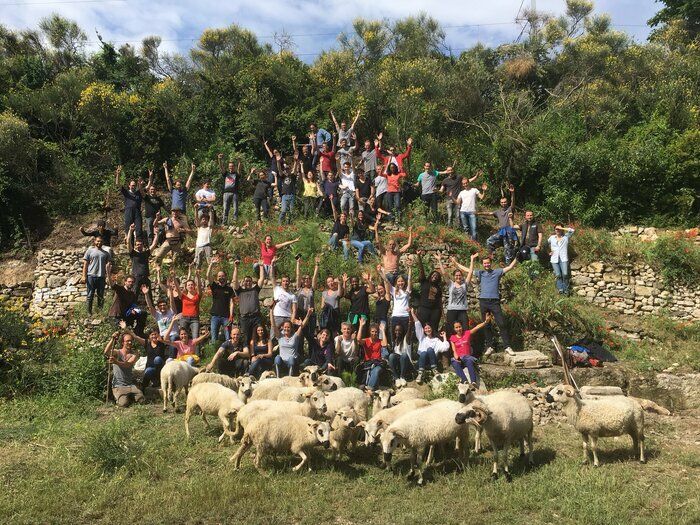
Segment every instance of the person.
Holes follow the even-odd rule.
[[[418,176],[417,181],[414,185],[415,188],[421,187],[421,199],[431,212],[434,220],[437,220],[438,216],[438,195],[435,190],[438,176],[448,174],[448,170],[443,171],[433,170],[431,161],[426,161],[424,164],[424,170]]]
[[[520,226],[521,236],[521,249],[525,248],[529,249],[529,259],[533,261],[538,261],[543,239],[543,228],[539,221],[535,220],[532,210],[525,210],[525,222]]]
[[[267,332],[266,327],[262,324],[256,324],[252,331],[252,337],[249,342],[250,364],[247,374],[259,379],[262,372],[272,369],[274,365],[273,358],[273,350],[272,341]]]
[[[222,224],[227,225],[231,209],[233,209],[233,220],[238,221],[239,211],[240,179],[244,171],[242,162],[239,158],[237,163],[233,160],[228,160],[227,169],[224,168],[223,161],[224,154],[220,152],[217,156],[218,164],[224,181],[223,196],[223,217]]]
[[[412,268],[409,267],[407,278],[400,274],[396,279],[395,286],[388,281],[385,270],[381,265],[378,265],[377,271],[384,279],[385,286],[392,298],[393,306],[391,319],[392,333],[394,333],[394,328],[398,323],[403,327],[402,334],[408,335],[409,310],[409,304],[411,289],[411,278]]]
[[[252,276],[245,276],[241,284],[239,284],[238,274],[241,260],[237,257],[234,261],[234,270],[232,280],[232,286],[239,301],[239,323],[241,328],[242,336],[244,341],[250,341],[253,334],[253,328],[257,325],[262,324],[262,319],[260,309],[259,295],[264,283],[264,270],[262,265],[259,266],[257,282],[254,282]]]
[[[447,175],[442,181],[439,191],[444,194],[446,211],[446,222],[448,226],[452,226],[454,221],[455,225],[459,224],[459,205],[454,202],[458,195],[461,189],[461,177],[458,176],[453,166],[448,166],[446,170],[447,171]]]
[[[298,366],[300,362],[300,357],[297,341],[302,335],[304,329],[313,313],[314,309],[310,308],[296,331],[292,334],[293,326],[291,320],[285,320],[281,326],[281,330],[276,321],[276,317],[273,313],[274,308],[271,308],[269,316],[272,332],[278,341],[279,353],[274,359],[275,371],[278,378],[283,377],[283,371],[286,371],[289,376],[296,376],[298,372]],[[277,307],[277,301],[273,300],[274,307]]]
[[[387,207],[390,209],[393,215],[395,223],[398,223],[400,219],[401,195],[401,179],[406,177],[406,173],[400,171],[396,164],[390,164],[385,175],[387,182],[388,195],[389,203]]]
[[[271,183],[267,180],[267,175],[264,170],[259,170],[257,181],[256,179],[252,198],[256,213],[256,219],[260,222],[265,218],[267,218],[269,210],[268,192],[271,187]],[[255,172],[255,168],[253,168],[248,176],[246,180],[250,182]]]
[[[459,320],[455,322],[453,328],[455,333],[450,338],[450,342],[453,354],[451,363],[455,372],[459,377],[461,383],[466,383],[473,382],[478,388],[480,381],[477,366],[477,359],[472,355],[471,342],[471,338],[473,334],[482,328],[489,325],[493,320],[493,316],[490,312],[486,314],[485,320],[470,330],[466,330]],[[466,367],[469,374],[469,379],[464,372],[464,367]]]
[[[549,247],[550,262],[556,277],[556,287],[560,294],[569,294],[569,263],[568,248],[569,240],[575,231],[572,227],[565,230],[561,223],[556,223],[554,227],[556,233],[548,238]]]
[[[141,404],[146,400],[143,393],[136,385],[133,378],[133,368],[137,360],[137,356],[133,352],[133,345],[134,339],[132,335],[125,333],[122,337],[122,347],[117,350],[113,349],[119,337],[121,332],[115,331],[112,335],[103,352],[109,364],[112,368],[111,379],[112,394],[115,399],[117,406],[124,408],[129,406],[133,402]]]
[[[375,287],[369,272],[363,271],[362,274],[363,282],[361,285],[359,278],[354,275],[350,280],[350,289],[347,285],[348,279],[347,273],[343,275],[343,289],[348,291],[345,297],[350,301],[350,305],[347,320],[353,327],[356,332],[360,327],[360,321],[364,319],[366,322],[369,318],[370,313],[369,300],[369,294],[375,293]]]
[[[249,367],[250,363],[250,352],[241,335],[240,327],[235,326],[231,328],[230,338],[227,338],[220,346],[216,352],[212,360],[204,369],[205,373],[215,369],[220,374],[236,377],[245,374]]]
[[[338,165],[342,168],[347,164],[352,172],[352,160],[355,150],[355,146],[349,146],[349,140],[343,139],[339,139],[339,147],[337,151],[337,154],[339,162]],[[356,139],[356,138],[353,132],[353,138]],[[353,175],[353,182],[354,180],[354,173]]]
[[[370,223],[375,223],[375,229],[384,217],[390,217],[392,213],[379,207],[378,208],[375,198],[371,195],[367,200],[367,201],[363,209],[365,215]]]
[[[334,346],[330,331],[327,329],[323,329],[318,332],[316,339],[312,338],[309,344],[309,357],[302,364],[302,368],[315,365],[319,367],[319,372],[323,373],[327,373],[332,375],[335,369],[334,360]]]
[[[396,155],[396,149],[393,145],[389,147],[386,155],[381,153],[381,141],[384,134],[380,133],[377,136],[377,140],[375,143],[376,158],[384,164],[384,173],[389,174],[389,168],[393,165],[397,167],[397,173],[404,173],[403,162],[410,156],[412,143],[412,138],[409,137],[406,142],[407,143],[407,147],[404,153]]]
[[[349,128],[347,125],[347,121],[343,120],[339,124],[332,110],[330,112],[331,117],[335,126],[336,132],[338,136],[339,143],[345,140],[347,145],[352,145],[353,143],[351,139],[357,140],[354,131],[356,125],[359,118],[361,114],[361,110],[358,110]]]
[[[315,122],[309,124],[310,133],[309,137],[313,155],[313,161],[312,165],[314,169],[317,165],[319,160],[319,149],[320,145],[331,142],[332,138],[330,133],[323,128],[318,128]]]
[[[316,149],[320,148],[318,154],[320,159],[321,173],[326,174],[329,172],[334,172],[333,166],[335,161],[336,147],[335,135],[333,133],[332,138],[332,143],[330,147],[327,142],[316,144]]]
[[[417,353],[418,357],[418,372],[416,379],[416,384],[422,384],[424,380],[427,366],[432,374],[437,370],[437,356],[449,351],[451,346],[445,331],[441,331],[438,338],[433,335],[438,330],[429,323],[421,323],[416,314],[415,310],[411,308],[411,318],[414,324],[415,333],[418,343]]]
[[[102,309],[104,302],[104,292],[106,283],[107,271],[107,265],[111,260],[111,254],[104,249],[102,243],[104,238],[96,236],[91,247],[87,249],[83,257],[82,280],[86,285],[87,315],[91,316],[93,312],[93,302],[95,294],[97,294],[97,303],[98,309]]]
[[[130,180],[128,186],[120,185],[119,181],[122,171],[122,165],[116,167],[115,178],[115,186],[120,187],[120,191],[124,199],[124,228],[126,232],[133,223],[136,234],[140,238],[142,234],[142,223],[141,208],[144,194],[143,189],[144,181],[140,178],[138,180]]]
[[[353,326],[348,322],[342,322],[340,329],[340,334],[335,337],[335,371],[337,375],[347,372],[351,373],[355,371],[359,361],[359,343],[357,338],[353,336]]]
[[[394,378],[394,384],[397,389],[406,385],[408,380],[413,375],[414,371],[411,356],[411,346],[408,340],[408,334],[402,323],[392,324],[393,337],[390,345],[385,354],[387,359],[389,368]]]
[[[474,268],[474,262],[479,255],[477,251],[470,256],[470,265],[468,268],[462,265],[453,257],[449,258],[455,268],[451,279],[449,279],[445,270],[441,257],[437,256],[436,257],[441,273],[448,284],[448,294],[446,320],[445,326],[448,336],[453,335],[453,326],[456,321],[460,321],[464,327],[468,325],[468,296],[469,284],[472,280]]]
[[[420,275],[419,274],[420,289],[420,297],[417,312],[418,319],[424,324],[429,324],[437,330],[439,326],[442,315],[442,303],[443,289],[442,274],[436,270],[431,271],[427,277],[424,269],[422,257],[424,253],[423,249],[416,252]]]
[[[377,174],[374,178],[373,182],[375,189],[375,198],[377,205],[377,207],[385,209],[390,208],[391,204],[388,197],[388,181],[386,176],[383,172],[383,168],[377,167]]]
[[[154,239],[158,237],[156,233],[156,221],[161,218],[161,210],[165,208],[165,203],[159,195],[153,181],[154,170],[149,169],[148,176],[148,181],[145,187],[146,193],[143,198],[144,202],[144,214],[146,225],[146,240],[149,245],[154,244]]]
[[[486,183],[482,185],[483,192],[471,187],[470,178],[463,177],[461,183],[462,189],[454,200],[454,203],[460,205],[460,221],[464,232],[470,235],[473,241],[477,241],[476,199],[483,200],[487,187]]]
[[[156,225],[165,225],[165,239],[162,245],[155,251],[155,257],[156,267],[159,267],[162,260],[170,251],[172,253],[173,266],[177,257],[182,252],[182,243],[184,240],[184,235],[189,231],[186,218],[178,209],[172,209],[170,217],[166,217],[156,222]]]
[[[386,338],[385,331],[380,331],[380,327],[373,323],[369,329],[369,337],[362,338],[363,329],[367,321],[364,317],[359,320],[360,325],[356,334],[356,338],[361,351],[362,359],[362,375],[361,382],[367,386],[367,393],[371,396],[374,391],[378,389],[385,364],[382,358],[382,350],[387,351],[388,343]]]
[[[166,287],[168,300],[163,297],[159,298],[155,307],[151,298],[150,287],[145,284],[141,286],[141,290],[145,297],[148,310],[156,322],[160,338],[164,338],[172,318],[176,315],[175,306],[173,303],[173,296],[171,287]],[[178,334],[171,334],[171,337],[175,337]]]
[[[322,308],[318,320],[319,328],[326,328],[330,330],[332,336],[338,335],[340,328],[340,300],[344,295],[345,292],[342,284],[339,279],[329,275],[326,280],[326,286],[322,293]]]
[[[376,147],[380,142],[377,140],[374,148],[372,142],[369,138],[364,141],[364,148],[361,154],[361,159],[362,167],[361,172],[371,181],[373,181],[377,175],[377,166]]]
[[[296,185],[297,181],[296,174],[298,163],[298,159],[295,160],[291,174],[286,166],[280,174],[275,174],[275,186],[278,190],[280,196],[281,202],[280,212],[277,224],[281,226],[286,217],[287,224],[292,224],[292,215],[294,206],[294,202],[296,194]]]
[[[357,203],[358,209],[367,212],[366,207],[368,203],[374,196],[375,190],[372,177],[368,176],[364,171],[360,171],[356,176],[354,183],[355,187],[355,199]]]
[[[344,213],[340,213],[333,226],[328,244],[330,248],[334,250],[337,248],[338,242],[342,243],[344,259],[347,259],[349,255],[349,227],[347,223],[347,215]]]
[[[150,278],[150,274],[149,261],[151,257],[152,250],[156,248],[157,239],[154,239],[152,243],[148,248],[144,248],[143,238],[138,237],[134,240],[135,232],[135,225],[131,224],[129,228],[127,236],[127,248],[131,262],[131,271],[135,278],[135,289],[140,290],[142,285],[146,285],[150,288],[151,283]]]
[[[142,338],[135,334],[127,325],[125,321],[120,321],[120,326],[126,333],[130,335],[137,344],[143,346],[146,359],[146,364],[140,389],[145,390],[152,383],[155,388],[160,388],[160,371],[165,364],[166,354],[166,346],[160,339],[159,331],[156,327],[149,330],[147,339]]]
[[[332,216],[335,217],[337,213],[338,205],[338,198],[337,194],[340,183],[336,180],[332,172],[327,172],[323,183],[319,185],[319,191],[322,195],[322,197],[318,202],[316,211],[319,216],[323,210],[325,214],[327,212],[326,206],[330,206]]]
[[[195,279],[188,278],[185,283],[185,291],[183,293],[178,284],[175,284],[175,290],[182,300],[182,310],[179,321],[179,328],[187,330],[193,339],[198,339],[200,331],[200,305],[202,298],[200,287],[200,269],[195,269]]]
[[[111,287],[114,292],[114,300],[107,316],[125,321],[129,327],[133,327],[134,331],[138,336],[143,338],[147,315],[145,311],[137,304],[137,295],[135,291],[135,279],[133,275],[126,275],[122,285],[113,282],[111,273],[112,267],[112,263],[108,262],[106,266],[107,276],[107,282],[112,283]]]
[[[215,213],[214,203],[216,202],[216,193],[211,187],[211,181],[207,179],[203,183],[202,187],[195,194],[195,218],[201,218],[204,214],[214,217]]]
[[[292,321],[296,318],[297,302],[297,298],[290,288],[291,281],[287,275],[283,275],[280,280],[280,285],[276,284],[274,263],[277,259],[273,259],[273,264],[271,267],[270,278],[273,288],[273,298],[275,305],[273,310],[277,326],[282,326],[285,321]]]
[[[307,219],[311,217],[318,206],[318,203],[320,196],[319,188],[313,171],[306,171],[303,181],[303,193],[304,215]]]
[[[229,337],[229,333],[228,328],[233,318],[234,308],[234,289],[229,285],[226,274],[223,270],[219,270],[216,275],[216,280],[211,280],[211,273],[213,265],[219,263],[212,260],[207,269],[206,281],[210,283],[209,287],[212,297],[210,328],[211,338],[211,343],[215,344],[219,337],[219,333],[223,328],[224,337],[224,341],[228,341]]]
[[[298,154],[298,158],[301,166],[302,173],[306,174],[311,173],[313,174],[315,170],[313,162],[314,156],[312,152],[312,144],[305,144],[301,145],[301,150],[300,154],[296,140],[297,139],[296,135],[291,135],[293,151]]]
[[[509,184],[509,191],[511,196],[510,201],[505,196],[501,197],[499,202],[500,208],[492,212],[480,213],[478,215],[494,216],[498,222],[498,231],[487,238],[486,245],[491,257],[498,246],[504,246],[505,264],[509,264],[515,256],[517,250],[518,238],[517,232],[512,226],[513,211],[515,208],[515,185]]]
[[[264,271],[265,278],[269,278],[271,272],[273,260],[276,256],[278,250],[291,245],[299,241],[300,237],[291,240],[276,244],[272,241],[272,236],[266,235],[263,242],[258,241],[252,232],[249,233],[259,245],[261,254],[262,264]],[[261,262],[253,263],[253,271],[257,272]],[[247,223],[244,229],[247,229]]]
[[[184,186],[180,180],[176,179],[173,184],[171,180],[168,168],[168,164],[166,160],[163,164],[167,188],[171,195],[171,210],[179,210],[182,214],[182,220],[187,228],[189,227],[187,220],[186,213],[187,195],[192,183],[196,169],[196,165],[192,162],[191,166],[191,170]]]
[[[195,223],[197,227],[197,237],[195,247],[194,263],[196,268],[199,269],[202,263],[202,254],[206,259],[208,265],[212,262],[212,255],[211,240],[213,229],[215,225],[215,219],[214,215],[207,214],[195,215]]]
[[[102,240],[101,245],[103,250],[111,254],[111,249],[112,239],[118,237],[118,228],[116,227],[113,229],[107,228],[105,220],[101,219],[96,221],[96,227],[90,231],[81,226],[79,230],[84,237],[100,237]]]
[[[210,335],[206,331],[197,338],[192,338],[188,328],[180,326],[179,331],[179,340],[170,340],[170,333],[171,333],[176,321],[178,321],[182,314],[174,316],[168,328],[166,335],[162,340],[165,344],[175,349],[175,353],[170,356],[166,361],[166,363],[173,360],[186,361],[190,366],[194,366],[199,363],[201,356],[199,345],[207,339]]]
[[[413,240],[413,229],[409,226],[407,243],[399,248],[398,244],[395,240],[390,238],[385,247],[381,242],[377,228],[375,228],[375,245],[381,256],[386,278],[393,286],[399,273],[399,261],[401,256],[411,248]]]
[[[301,269],[302,257],[300,255],[296,257],[296,303],[295,316],[292,323],[299,325],[305,316],[308,309],[314,307],[315,309],[315,292],[316,288],[320,262],[320,256],[316,256],[314,262],[314,270],[311,277],[309,274],[301,275]],[[303,355],[302,348],[304,338],[308,343],[310,349],[315,336],[317,321],[315,313],[311,318],[305,329],[299,342],[300,343],[299,354]]]
[[[364,261],[364,257],[365,253],[376,254],[374,246],[369,238],[369,230],[375,229],[378,226],[372,226],[369,224],[363,211],[359,211],[354,221],[352,233],[350,239],[350,245],[358,250],[358,261],[361,265]]]
[[[505,347],[505,352],[510,355],[516,355],[511,347],[509,335],[501,309],[500,302],[500,292],[499,288],[501,278],[507,273],[512,270],[517,262],[516,258],[507,266],[503,268],[493,269],[492,266],[493,263],[491,258],[487,256],[482,259],[483,270],[478,270],[473,273],[480,284],[480,290],[479,301],[481,317],[485,321],[488,314],[491,313],[499,329],[502,342]],[[489,356],[494,351],[493,342],[493,333],[490,322],[485,329],[485,345],[486,349],[483,355],[485,357]]]
[[[339,189],[341,194],[340,203],[340,211],[349,214],[350,216],[354,216],[355,204],[355,195],[356,191],[355,182],[355,175],[351,167],[351,163],[345,160],[342,164],[342,169],[340,173],[340,182]]]

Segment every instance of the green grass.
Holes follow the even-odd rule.
[[[648,418],[649,463],[643,466],[630,458],[630,438],[602,440],[601,469],[580,465],[580,443],[573,429],[569,425],[536,427],[535,469],[528,471],[520,458],[514,458],[514,482],[489,481],[490,455],[478,455],[464,472],[459,474],[451,464],[435,470],[427,487],[415,487],[398,474],[378,468],[378,452],[362,449],[353,461],[324,459],[325,452],[317,448],[314,473],[295,474],[289,471],[297,459],[283,455],[265,463],[269,477],[262,477],[253,467],[249,455],[244,459],[241,472],[233,472],[228,459],[237,446],[216,446],[217,425],[208,433],[199,418],[192,419],[193,440],[185,440],[182,414],[161,414],[156,404],[122,410],[92,402],[82,407],[47,398],[33,401],[13,401],[0,406],[0,434],[4,445],[0,463],[0,520],[4,523],[211,523],[222,522],[267,523],[486,523],[491,524],[532,523],[583,524],[697,523],[700,507],[698,498],[700,457],[696,447],[678,442],[677,420]],[[396,468],[406,473],[407,458],[399,454]]]

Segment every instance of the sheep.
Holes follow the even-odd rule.
[[[519,441],[522,455],[524,455],[524,446],[523,439],[527,440],[529,455],[529,464],[533,465],[533,456],[532,437],[533,429],[532,408],[526,399],[520,394],[506,391],[498,391],[482,399],[477,399],[458,412],[455,416],[456,423],[460,424],[469,423],[483,428],[489,438],[494,455],[494,460],[491,477],[494,481],[498,476],[499,451],[504,450],[504,474],[507,480],[512,480],[508,465],[508,458],[510,446]]]
[[[314,391],[320,390],[315,387],[288,387],[281,390],[277,398],[278,401],[291,401],[302,402],[306,394],[316,392]]]
[[[372,414],[374,415],[378,413],[382,410],[390,407],[390,399],[394,392],[394,389],[380,389],[373,392],[372,395],[373,404],[372,405]]]
[[[469,452],[468,441],[470,427],[456,424],[455,416],[463,407],[460,403],[453,401],[446,401],[436,405],[432,405],[417,409],[401,416],[388,426],[381,436],[380,440],[382,445],[383,457],[386,464],[390,463],[394,451],[398,445],[403,444],[409,448],[411,453],[411,468],[408,475],[409,479],[413,477],[418,473],[418,484],[422,485],[424,481],[423,476],[425,467],[431,463],[432,457],[432,447],[438,444],[451,442],[456,440],[459,461],[463,464],[468,457]],[[422,459],[427,447],[431,447],[427,459],[423,465],[417,465],[418,458]]]
[[[184,362],[173,360],[165,364],[161,370],[160,375],[160,380],[163,397],[163,412],[167,412],[167,404],[169,400],[173,404],[173,411],[177,411],[177,395],[184,389],[185,395],[187,395],[190,383],[195,376],[199,373],[199,369],[195,368]]]
[[[281,378],[271,378],[263,381],[259,382],[257,388],[254,389],[251,396],[251,400],[263,400],[268,399],[275,400],[281,391],[287,386]]]
[[[330,434],[330,446],[333,451],[334,458],[337,458],[342,452],[346,451],[348,443],[350,443],[353,451],[355,449],[357,440],[358,432],[357,424],[358,422],[358,417],[354,409],[347,407],[343,407],[337,411],[335,416],[330,424],[331,431]]]
[[[260,375],[259,381],[261,382],[267,379],[272,379],[277,377],[275,372],[272,370],[263,371]]]
[[[369,395],[357,388],[351,387],[347,387],[326,393],[327,415],[331,420],[340,408],[345,407],[353,408],[361,421],[365,421],[368,415]]]
[[[476,396],[475,393],[478,388],[475,383],[460,383],[457,385],[458,391],[458,401],[465,405],[469,404],[478,399],[483,400],[485,396]],[[474,453],[479,453],[482,449],[482,443],[481,436],[483,432],[483,428],[477,425],[474,425],[475,430],[474,449]]]
[[[399,389],[396,393],[392,394],[390,401],[391,405],[396,405],[407,400],[412,399],[424,398],[424,394],[419,390],[415,388],[407,387]]]
[[[249,448],[254,445],[256,449],[254,464],[256,468],[261,474],[266,475],[262,469],[262,460],[268,449],[279,451],[289,451],[301,458],[300,463],[293,467],[293,471],[299,471],[309,460],[311,447],[318,443],[323,444],[326,448],[329,444],[330,426],[327,422],[319,422],[304,416],[288,414],[276,414],[269,418],[256,418],[247,426],[239,448],[230,459],[234,464],[234,470],[239,470],[242,457]]]
[[[335,385],[335,390],[347,387],[344,382],[340,377],[325,374],[319,375],[319,379],[323,380],[325,384],[331,383]]]
[[[431,403],[424,399],[414,399],[408,400],[398,405],[381,410],[374,414],[368,421],[359,423],[360,427],[364,428],[365,434],[365,444],[368,446],[376,442],[380,434],[392,423],[401,416],[416,409],[431,405]]]
[[[185,429],[187,437],[190,438],[189,421],[194,409],[198,407],[201,411],[204,422],[208,429],[210,426],[206,418],[206,414],[217,415],[223,424],[223,432],[218,440],[219,444],[222,441],[225,435],[229,435],[230,441],[233,443],[232,421],[234,416],[245,404],[234,391],[220,384],[211,382],[194,384],[188,393],[185,416]]]
[[[286,376],[281,378],[285,385],[289,386],[298,387],[304,387],[313,386],[314,381],[317,377],[317,373],[315,377],[310,373],[305,371],[299,374],[299,376]]]
[[[598,399],[580,399],[572,386],[560,384],[552,389],[547,396],[547,402],[560,402],[569,421],[582,436],[583,454],[583,464],[589,463],[588,445],[590,445],[595,467],[599,467],[599,461],[597,455],[597,442],[599,437],[612,437],[627,434],[631,435],[635,456],[638,450],[640,463],[646,463],[644,448],[644,413],[640,404],[636,401],[623,396],[610,396]]]
[[[245,404],[251,396],[256,382],[254,377],[250,376],[243,376],[235,378],[222,374],[202,372],[197,375],[192,381],[192,385],[203,383],[217,383],[237,392],[240,400]]]

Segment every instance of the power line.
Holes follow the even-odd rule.
[[[9,6],[21,6],[44,5],[51,5],[72,4],[95,3],[106,3],[121,2],[125,2],[128,0],[61,0],[59,1],[54,1],[24,2],[2,3],[0,7]]]

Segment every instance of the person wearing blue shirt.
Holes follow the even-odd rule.
[[[179,210],[182,214],[186,227],[188,228],[186,217],[187,194],[192,182],[195,173],[196,167],[194,163],[191,164],[191,170],[187,180],[184,186],[180,180],[176,179],[172,182],[169,174],[167,160],[163,164],[168,191],[171,193],[171,210]]]
[[[330,133],[323,128],[318,128],[316,123],[312,122],[309,126],[310,132],[311,130],[310,139],[311,143],[316,145],[316,146],[312,163],[312,167],[315,169],[319,160],[319,151],[322,144],[327,143],[332,141],[332,137]]]

